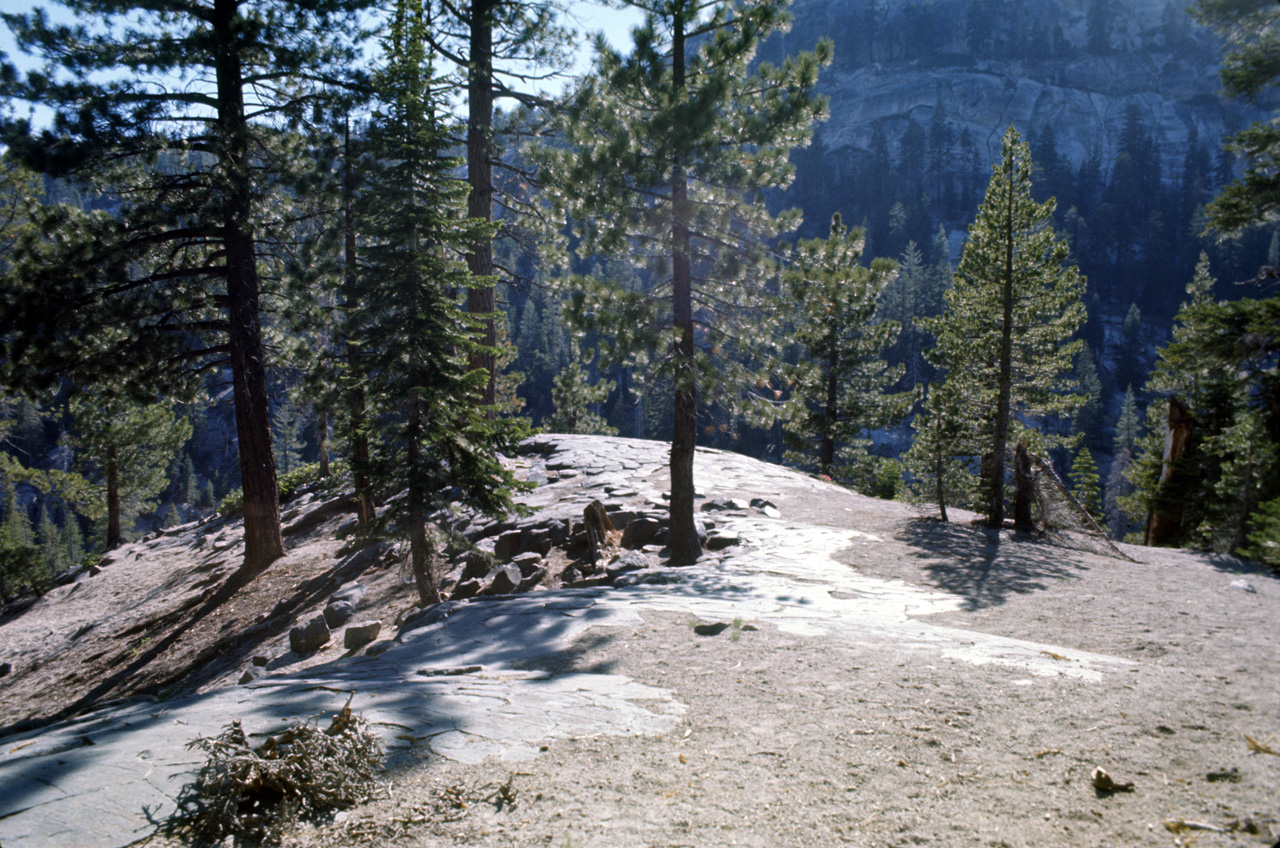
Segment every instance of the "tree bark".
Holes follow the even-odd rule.
[[[1014,247],[1014,234],[1013,215],[1014,197],[1011,174],[1008,190],[1005,226],[1005,265],[1002,282],[1002,301],[1001,334],[997,377],[998,393],[992,456],[989,498],[988,525],[997,529],[1004,524],[1004,494],[1005,460],[1011,414],[1013,305]]]
[[[822,436],[820,451],[820,473],[830,476],[834,460],[834,436],[838,415],[838,380],[837,369],[839,365],[839,355],[834,343],[828,358],[828,366],[826,390],[826,403],[824,413],[824,429]]]
[[[1173,491],[1172,483],[1190,438],[1194,419],[1187,407],[1175,397],[1170,395],[1166,434],[1162,468],[1153,505],[1149,513],[1144,542],[1148,546],[1161,546],[1169,543],[1181,527],[1185,506],[1180,493]]]
[[[672,565],[686,565],[696,563],[702,552],[694,518],[694,487],[693,468],[696,445],[697,408],[693,321],[687,176],[682,162],[676,162],[672,178],[672,224],[673,322],[677,333],[673,435],[670,457],[671,492],[669,522]],[[678,10],[673,19],[673,96],[678,99],[685,97],[685,37],[683,13]]]
[[[330,459],[328,449],[328,429],[327,412],[323,409],[318,412],[316,425],[318,448],[319,476],[322,480],[330,475]]]
[[[108,520],[106,542],[106,550],[111,550],[119,546],[122,541],[121,518],[121,501],[119,487],[116,446],[112,445],[107,448],[105,473],[107,490],[107,506]]]
[[[358,526],[366,529],[375,517],[371,491],[371,482],[368,472],[370,453],[368,438],[365,432],[366,399],[363,385],[357,382],[348,392],[348,405],[351,433],[351,457]],[[345,305],[348,315],[353,310],[358,271],[354,197],[355,190],[349,124],[347,124],[344,142],[344,219]],[[359,345],[347,338],[346,357],[353,374],[358,374]]]
[[[270,426],[264,347],[259,319],[259,285],[252,221],[251,175],[249,157],[249,130],[244,111],[242,65],[237,33],[238,3],[234,0],[215,0],[213,19],[217,50],[218,141],[221,155],[223,217],[230,355],[242,484],[245,533],[244,571],[252,577],[283,555],[278,492]]]
[[[493,11],[501,0],[472,0],[470,17],[467,161],[469,187],[468,217],[488,222],[492,221],[492,171],[491,148],[493,109]],[[481,323],[479,340],[488,350],[473,352],[469,363],[471,370],[485,370],[488,382],[479,401],[482,406],[493,407],[496,403],[496,360],[493,350],[497,344],[496,324],[492,314],[497,310],[493,285],[481,285],[468,290],[468,313],[490,316]],[[486,278],[493,274],[492,240],[486,238],[474,244],[467,256],[468,268],[474,276]]]
[[[426,498],[420,470],[422,459],[420,442],[421,414],[418,402],[414,400],[409,403],[409,434],[406,459],[410,473],[407,494],[411,567],[413,571],[419,596],[419,606],[424,607],[440,603],[441,599],[438,586],[430,567],[429,559],[431,555],[426,532]]]
[[[1026,531],[1034,529],[1032,506],[1034,499],[1034,479],[1026,441],[1020,441],[1015,450],[1014,466],[1015,494],[1014,524],[1016,529]]]

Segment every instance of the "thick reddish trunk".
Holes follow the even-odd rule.
[[[237,7],[235,0],[215,0],[214,27],[218,45],[217,70],[218,124],[222,174],[223,217],[230,355],[243,493],[245,536],[245,571],[252,576],[283,555],[276,473],[270,428],[264,348],[259,320],[259,285],[251,220],[251,170],[249,166],[249,131],[244,111],[241,60],[236,29]]]
[[[369,443],[365,430],[366,400],[364,387],[357,383],[350,390],[348,396],[351,436],[350,442],[352,470],[357,501],[356,509],[358,523],[361,528],[367,528],[374,518],[374,509],[371,492],[371,481],[367,471],[370,459]],[[354,308],[354,294],[358,272],[356,231],[354,207],[354,178],[352,164],[352,152],[348,125],[346,134],[344,152],[344,250],[346,295],[344,304],[349,314]],[[353,374],[359,374],[359,345],[348,337],[346,355]]]
[[[470,21],[470,56],[468,102],[467,159],[469,187],[468,217],[488,222],[492,220],[492,175],[491,142],[493,111],[493,12],[498,0],[472,0]],[[497,309],[493,285],[481,285],[468,290],[468,313],[491,316],[482,320],[479,339],[487,350],[477,351],[470,357],[471,370],[484,370],[489,377],[481,399],[482,406],[493,406],[496,402],[496,363],[493,351],[497,344],[496,324],[492,316]],[[487,278],[493,275],[492,242],[486,238],[474,244],[467,257],[469,270],[477,277]]]
[[[107,449],[105,473],[107,490],[107,506],[108,520],[106,544],[106,549],[111,550],[119,546],[122,541],[121,518],[121,501],[119,492],[117,458],[116,448],[112,446]]]
[[[687,177],[683,165],[678,162],[672,172],[672,226],[673,322],[677,333],[673,436],[670,458],[671,495],[669,524],[671,539],[671,565],[685,565],[695,563],[702,553],[694,519],[694,458],[696,446],[697,414],[696,378],[694,371],[694,336]],[[683,17],[678,13],[674,19],[673,54],[673,75],[674,97],[683,99],[685,83],[685,38]]]

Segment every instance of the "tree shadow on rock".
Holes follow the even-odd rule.
[[[908,522],[897,538],[912,548],[910,556],[920,561],[923,574],[934,587],[965,598],[970,610],[1003,604],[1013,595],[1026,594],[1047,589],[1051,582],[1075,577],[1088,568],[1071,551],[1053,545],[1029,534],[1009,535],[1008,531],[947,523],[932,519],[919,519]]]

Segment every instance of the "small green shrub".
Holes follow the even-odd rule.
[[[300,489],[312,484],[320,484],[321,488],[328,490],[347,483],[349,476],[349,468],[345,462],[337,461],[330,464],[330,472],[327,478],[320,478],[320,467],[318,463],[311,463],[279,476],[277,480],[280,504],[286,503],[298,494]],[[218,514],[226,517],[240,512],[243,506],[243,493],[241,489],[234,489],[227,494],[218,506]]]

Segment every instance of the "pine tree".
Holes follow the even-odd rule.
[[[2,132],[10,150],[47,173],[70,177],[121,201],[114,214],[51,206],[42,217],[42,231],[61,234],[56,242],[24,241],[3,298],[6,382],[48,385],[72,371],[78,384],[127,385],[137,396],[184,387],[193,374],[230,364],[244,497],[246,579],[283,554],[266,385],[267,354],[262,334],[263,239],[270,240],[275,206],[265,201],[285,173],[299,166],[280,142],[280,129],[298,127],[325,106],[333,91],[320,82],[350,78],[363,0],[220,0],[216,2],[88,0],[64,4],[81,26],[53,25],[43,13],[4,16],[22,48],[43,57],[48,66],[26,77],[7,67],[2,94],[54,110],[53,129],[35,137],[25,119],[6,119]]]
[[[1091,452],[1087,446],[1081,446],[1076,452],[1069,477],[1076,500],[1100,523],[1104,518],[1101,507],[1099,485],[1100,479],[1096,463]]]
[[[947,505],[967,507],[974,503],[977,493],[974,478],[969,469],[972,450],[969,438],[969,413],[955,383],[944,382],[940,384],[929,384],[923,403],[913,421],[914,436],[912,445],[904,457],[913,499],[936,504],[942,521],[948,521]]]
[[[670,312],[645,327],[673,329],[661,358],[675,391],[671,459],[671,562],[692,564],[702,553],[694,522],[693,466],[699,395],[723,384],[712,368],[733,368],[731,356],[747,348],[748,339],[734,336],[726,319],[759,307],[764,242],[798,223],[794,213],[774,218],[765,207],[764,191],[785,185],[791,178],[790,150],[808,141],[811,122],[824,112],[825,102],[814,93],[819,68],[831,59],[831,43],[821,42],[816,53],[752,66],[758,44],[788,23],[783,0],[703,3],[698,0],[639,0],[629,4],[645,13],[644,23],[632,31],[633,53],[624,57],[599,40],[595,70],[563,113],[561,127],[567,147],[542,152],[558,192],[557,205],[574,220],[582,254],[628,254],[637,265],[653,272],[654,290],[670,298]]]
[[[1103,407],[1103,388],[1090,347],[1087,343],[1082,342],[1081,350],[1077,356],[1075,374],[1083,401],[1076,413],[1074,425],[1076,432],[1082,435],[1086,442],[1096,448],[1103,447],[1104,412]]]
[[[166,471],[171,461],[190,437],[192,431],[191,422],[160,403],[143,406],[112,396],[81,396],[73,399],[70,407],[76,431],[74,442],[88,473],[99,481],[107,520],[106,547],[111,550],[123,541],[126,527],[168,484]]]
[[[550,424],[551,429],[558,433],[572,433],[616,435],[617,429],[609,425],[593,407],[598,407],[604,403],[616,385],[613,381],[601,381],[592,385],[587,372],[582,365],[580,346],[576,338],[570,341],[571,355],[567,365],[555,376],[551,392],[554,411]]]
[[[1015,424],[1030,428],[1056,417],[1071,415],[1081,403],[1070,375],[1081,342],[1069,340],[1084,321],[1083,279],[1075,268],[1065,266],[1069,250],[1050,227],[1054,202],[1035,203],[1031,194],[1031,162],[1029,149],[1012,127],[1003,137],[1001,162],[997,163],[985,198],[970,232],[942,316],[925,324],[939,340],[929,359],[947,372],[946,381],[971,409],[983,411],[970,421],[969,447],[983,462],[983,476],[987,478],[986,512],[992,527],[1003,524],[1006,456],[1019,437],[1012,431]],[[1044,430],[1038,436],[1047,445],[1063,440]]]
[[[901,326],[895,321],[873,319],[896,268],[892,261],[879,259],[860,266],[865,244],[865,231],[845,228],[838,213],[833,216],[828,239],[802,240],[791,252],[785,278],[786,295],[796,310],[792,337],[801,350],[801,358],[788,381],[798,402],[784,424],[793,458],[803,466],[816,466],[820,474],[834,475],[838,453],[865,452],[865,431],[893,423],[904,414],[909,396],[888,391],[902,377],[903,367],[891,367],[884,359],[884,350],[895,341]]]
[[[513,99],[526,106],[547,106],[545,98],[528,93],[528,82],[545,79],[545,68],[568,64],[564,55],[571,36],[558,24],[559,4],[524,0],[467,0],[452,2],[428,0],[433,24],[424,33],[435,54],[455,63],[466,74],[467,108],[466,139],[466,168],[469,187],[467,215],[484,225],[492,221],[495,190],[493,168],[502,158],[494,120],[495,101],[499,98]],[[479,322],[479,345],[473,350],[472,368],[485,370],[489,376],[480,398],[483,405],[492,406],[497,402],[497,363],[494,353],[498,348],[492,228],[480,227],[475,231],[480,237],[466,254],[474,285],[468,291],[468,310]]]
[[[1216,30],[1228,46],[1220,74],[1228,95],[1255,102],[1268,90],[1280,83],[1280,68],[1274,60],[1277,50],[1277,24],[1280,20],[1280,8],[1268,0],[1197,0],[1189,10],[1199,22]],[[1272,223],[1280,207],[1280,127],[1273,121],[1255,123],[1230,139],[1230,149],[1247,157],[1248,165],[1242,178],[1229,184],[1211,205],[1209,210],[1212,227],[1225,235],[1236,234],[1248,228]]]
[[[1139,422],[1136,401],[1131,384],[1126,389],[1119,416],[1116,425],[1116,432],[1113,444],[1113,453],[1117,454],[1126,449],[1132,454],[1136,447],[1139,436]]]
[[[484,238],[493,227],[462,215],[466,186],[453,178],[458,163],[445,154],[449,134],[441,118],[442,96],[424,51],[426,22],[421,5],[399,0],[385,40],[386,65],[375,80],[381,104],[368,127],[369,152],[377,161],[370,169],[356,208],[362,242],[350,331],[358,349],[353,376],[365,386],[371,409],[370,426],[376,432],[368,469],[375,486],[388,493],[405,491],[405,497],[391,500],[381,519],[408,537],[412,567],[422,606],[440,601],[437,577],[431,571],[427,523],[431,513],[453,503],[496,514],[510,509],[514,478],[501,464],[495,452],[519,435],[512,421],[489,421],[473,401],[488,378],[483,370],[468,370],[468,359],[476,344],[472,325],[456,302],[456,293],[478,283],[469,273],[462,257],[467,247]]]

